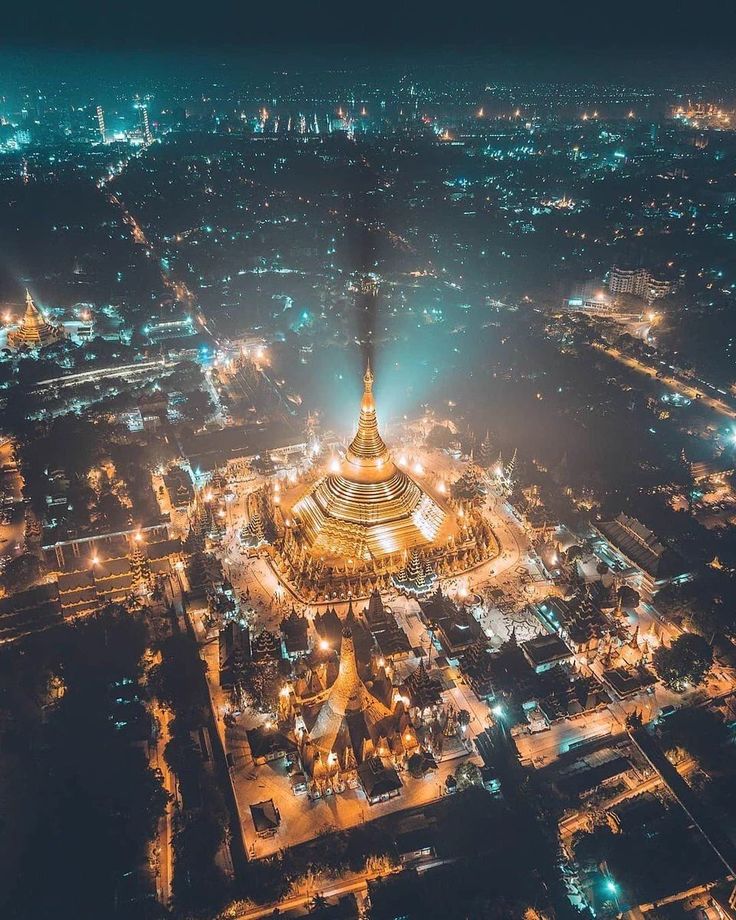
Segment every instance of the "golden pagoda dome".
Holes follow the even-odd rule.
[[[293,512],[309,545],[326,554],[362,558],[376,558],[434,542],[445,517],[445,510],[405,472],[397,466],[379,432],[373,390],[374,377],[368,364],[363,380],[364,386],[357,431],[342,461],[332,466],[329,474],[317,482],[293,507]]]
[[[8,334],[8,345],[13,348],[21,348],[38,349],[53,344],[63,338],[64,334],[62,329],[49,323],[35,305],[27,288],[26,290],[26,310],[22,321],[19,327]]]

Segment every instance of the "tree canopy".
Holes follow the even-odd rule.
[[[703,682],[713,663],[712,649],[702,636],[692,633],[685,633],[677,638],[670,647],[661,646],[655,650],[653,657],[653,665],[658,676],[668,685],[681,691],[687,684],[698,685]]]

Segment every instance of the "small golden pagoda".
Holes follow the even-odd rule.
[[[303,537],[312,550],[327,554],[366,559],[377,558],[431,543],[436,539],[445,518],[446,511],[406,473],[395,464],[378,430],[371,369],[369,364],[366,370],[357,432],[341,462],[333,461],[329,474],[317,482],[293,507],[293,514],[301,528]]]
[[[22,321],[19,327],[8,334],[7,340],[9,347],[14,348],[39,349],[57,342],[64,337],[64,331],[60,328],[49,323],[35,305],[28,290],[26,290],[26,310]]]

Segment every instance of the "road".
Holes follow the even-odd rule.
[[[730,419],[736,419],[736,411],[721,399],[710,395],[704,390],[696,386],[690,381],[678,378],[671,374],[665,374],[662,365],[648,365],[637,359],[624,354],[613,346],[606,347],[594,343],[593,347],[598,349],[625,366],[642,374],[674,391],[684,395],[693,400],[697,400],[699,405],[708,407],[717,413]],[[657,378],[657,374],[664,375]]]
[[[279,914],[286,914],[290,911],[308,907],[313,897],[318,894],[328,899],[335,899],[351,893],[367,893],[368,887],[368,882],[381,877],[383,873],[360,873],[362,874],[330,883],[324,888],[314,887],[310,892],[293,896],[280,901],[277,905],[273,904],[251,908],[232,915],[232,920],[257,920],[261,918],[274,916],[274,907],[278,906]],[[432,857],[412,864],[412,868],[416,868],[419,873],[454,861]]]
[[[696,826],[731,876],[736,875],[736,845],[727,832],[723,816],[709,807],[702,801],[698,792],[691,787],[667,758],[657,739],[644,727],[630,729],[629,736],[650,764],[655,769],[685,812]]]
[[[23,551],[25,539],[25,518],[23,508],[20,504],[23,498],[23,479],[15,464],[15,456],[14,445],[10,438],[0,439],[0,490],[4,499],[7,503],[6,507],[9,519],[7,523],[0,522],[0,558],[6,559],[14,557]]]
[[[169,769],[164,756],[164,750],[170,738],[169,723],[171,716],[167,709],[155,702],[152,707],[152,713],[159,726],[156,741],[156,747],[152,757],[152,766],[160,770],[164,789],[172,796],[171,801],[167,802],[164,815],[160,818],[156,842],[157,864],[157,898],[164,907],[170,907],[172,895],[173,843],[172,820],[176,794],[176,780]]]
[[[56,388],[76,385],[106,379],[113,379],[119,377],[131,380],[138,376],[150,377],[153,371],[160,371],[167,367],[173,367],[175,362],[162,359],[151,361],[137,362],[132,364],[96,369],[43,380],[34,385],[34,389],[41,391],[47,388]]]
[[[650,791],[665,784],[660,774],[656,774],[624,790],[606,801],[596,805],[596,811],[607,811],[624,801],[628,799]],[[581,812],[577,812],[560,822],[560,834],[563,842],[570,839],[577,831],[584,829],[589,825],[591,814]],[[680,773],[687,775],[695,769],[696,765],[695,760],[689,759],[679,764],[677,768]]]
[[[515,740],[521,759],[530,761],[536,767],[541,767],[551,763],[562,754],[566,754],[572,745],[577,745],[613,735],[623,729],[612,710],[607,708],[589,713],[574,719],[566,719],[554,724],[546,731],[538,733],[518,735]]]

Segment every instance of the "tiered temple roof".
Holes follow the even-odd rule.
[[[280,628],[287,654],[291,656],[307,651],[309,647],[308,636],[308,621],[302,614],[298,614],[293,605],[290,614],[282,620]]]
[[[278,637],[274,633],[264,630],[251,639],[251,653],[254,661],[276,660],[281,658],[281,643]]]
[[[439,587],[429,599],[419,601],[423,619],[430,624],[434,624],[444,649],[450,656],[455,656],[463,652],[478,638],[482,635],[482,631],[477,621],[465,606],[457,606],[451,599],[444,595]]]
[[[266,542],[265,537],[265,526],[260,512],[257,509],[253,514],[248,522],[243,528],[241,532],[241,541],[244,545],[254,548],[259,546]]]
[[[351,630],[347,626],[343,632],[339,668],[336,680],[304,714],[306,730],[301,739],[301,753],[303,765],[317,783],[322,782],[342,771],[356,770],[359,764],[375,756],[383,758],[397,758],[416,748],[417,741],[407,715],[400,704],[393,710],[371,693],[359,676]]]
[[[439,681],[432,677],[426,669],[422,660],[419,665],[407,678],[405,684],[411,701],[411,705],[423,710],[432,707],[440,702],[442,689]]]
[[[480,474],[477,466],[470,462],[459,478],[452,486],[452,493],[455,498],[460,500],[474,502],[482,500],[485,493],[485,489],[482,483]]]
[[[394,585],[401,591],[412,596],[417,596],[430,593],[434,588],[437,581],[437,577],[434,568],[429,560],[422,561],[417,549],[413,549],[409,561],[405,568],[396,574],[393,578]]]
[[[375,588],[370,597],[368,606],[364,609],[363,614],[371,634],[382,655],[386,658],[399,658],[408,656],[411,651],[411,645],[405,632],[397,623],[393,613],[386,609],[379,591]]]

